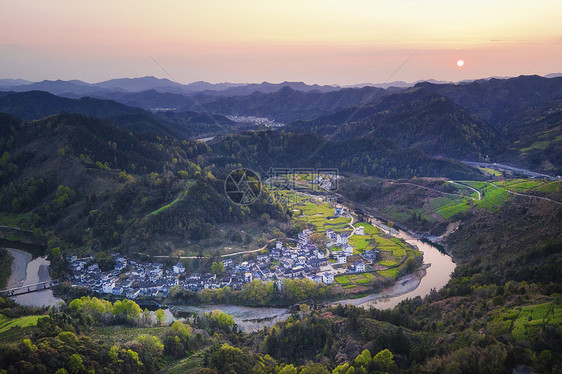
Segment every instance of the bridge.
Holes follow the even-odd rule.
[[[58,285],[58,282],[54,280],[45,281],[41,282],[12,288],[3,290],[0,290],[0,296],[16,296],[44,290]]]

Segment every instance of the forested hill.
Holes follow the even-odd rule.
[[[390,140],[404,147],[415,147],[430,155],[450,157],[460,159],[478,159],[488,154],[496,143],[496,136],[487,124],[447,98],[419,88],[414,88],[405,92],[385,97],[379,100],[374,104],[362,107],[352,108],[308,122],[295,122],[287,126],[288,131],[311,131],[339,139],[351,139],[369,136]]]
[[[20,93],[8,92],[0,92],[0,111],[25,120],[34,120],[65,112],[74,113],[105,119],[115,125],[129,131],[161,136],[166,136],[180,138],[187,138],[204,135],[211,133],[219,133],[230,132],[234,123],[223,116],[207,113],[203,114],[193,113],[189,116],[170,116],[160,115],[140,108],[128,106],[111,100],[86,97],[78,99],[71,99],[53,95],[42,91],[29,91]]]
[[[495,127],[501,126],[516,118],[519,114],[531,108],[539,106],[549,101],[562,98],[562,77],[548,78],[532,75],[506,79],[479,80],[464,84],[445,84],[419,83],[414,87],[421,87],[447,97],[476,115],[483,120]]]
[[[560,122],[562,87],[562,78],[547,79],[535,76],[501,80],[479,81],[467,84],[441,85],[421,83],[412,88],[379,98],[369,105],[356,106],[308,121],[296,121],[286,126],[285,131],[300,132],[312,132],[321,135],[334,142],[369,137],[384,139],[405,148],[413,148],[435,157],[443,156],[456,159],[501,161],[552,175],[562,174],[562,159],[559,155],[562,144],[562,129]]]
[[[416,147],[403,147],[391,140],[371,134],[355,138],[342,139],[329,136],[323,137],[314,133],[287,132],[283,130],[266,130],[229,135],[210,143],[213,152],[210,156],[214,164],[242,163],[263,172],[267,171],[269,167],[284,167],[288,168],[299,167],[335,168],[343,172],[348,172],[392,178],[408,178],[416,176],[443,176],[454,179],[480,179],[484,177],[479,171],[456,160],[431,157]]]
[[[369,103],[379,98],[393,93],[393,91],[374,87],[365,87],[358,89],[343,89],[336,91],[324,93],[318,92],[306,92],[298,91],[289,87],[284,87],[277,91],[270,93],[255,92],[245,96],[227,96],[215,98],[210,98],[203,95],[195,96],[199,100],[194,104],[188,104],[183,109],[201,111],[201,107],[210,112],[228,115],[235,115],[267,117],[283,123],[287,123],[298,119],[309,120],[347,108]]]
[[[160,251],[166,255],[171,250],[152,246],[160,238],[187,240],[200,240],[213,236],[215,225],[258,221],[264,212],[271,218],[285,219],[284,212],[277,206],[259,202],[249,207],[241,207],[232,203],[224,194],[224,179],[229,169],[218,169],[204,161],[211,150],[205,143],[174,138],[135,133],[121,129],[104,120],[69,113],[51,116],[37,121],[25,122],[5,114],[0,114],[0,209],[3,219],[13,225],[34,228],[39,240],[44,240],[43,232],[54,230],[54,235],[65,241],[67,248],[90,248],[95,251],[108,249]]]

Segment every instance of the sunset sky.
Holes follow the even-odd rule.
[[[562,0],[520,1],[394,0],[390,1],[354,0],[198,0],[130,1],[50,0],[0,0],[0,78],[21,78],[34,81],[46,79],[77,79],[94,82],[121,77],[153,76],[172,79],[185,83],[201,80],[212,82],[262,82],[303,81],[307,83],[334,84],[376,83],[398,80],[410,82],[429,78],[456,81],[494,76],[541,75],[562,72]],[[463,67],[456,66],[459,58],[465,62]]]

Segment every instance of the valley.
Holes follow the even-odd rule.
[[[18,279],[48,276],[59,283],[43,307],[38,293],[0,299],[0,371],[54,372],[62,368],[76,372],[207,372],[272,373],[422,372],[513,372],[516,368],[536,372],[560,371],[562,203],[559,147],[561,78],[521,77],[450,84],[421,83],[401,88],[309,86],[303,84],[216,86],[200,84],[188,88],[159,80],[113,81],[98,85],[48,81],[31,86],[48,92],[26,90],[25,85],[8,87],[0,96],[0,228],[2,243],[33,252],[25,262],[31,273]],[[23,268],[22,261],[0,251],[1,269]],[[70,369],[70,361],[82,363],[83,369]]]

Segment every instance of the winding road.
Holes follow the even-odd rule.
[[[429,187],[419,185],[414,183],[404,182],[397,182],[391,181],[388,183],[394,184],[409,185],[420,188],[436,192],[441,194],[457,196],[465,198],[466,197],[470,198],[473,200],[481,200],[481,193],[477,190],[471,187],[461,183],[453,181],[447,181],[448,183],[460,185],[464,187],[466,187],[474,191],[478,194],[478,199],[473,198],[473,197],[461,194],[445,192]]]

